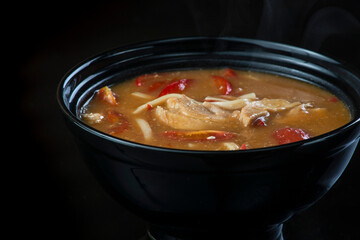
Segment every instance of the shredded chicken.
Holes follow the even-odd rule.
[[[137,97],[145,99],[151,99],[152,97],[153,96],[140,92],[134,92],[132,93],[131,94],[131,95]]]
[[[138,108],[133,111],[134,114],[137,114],[147,109],[147,105],[148,107],[149,105],[153,107],[161,104],[165,102],[167,99],[172,98],[179,98],[183,96],[182,94],[169,94],[162,96],[146,103],[138,107]]]
[[[246,99],[237,99],[232,101],[218,102],[213,102],[212,104],[220,107],[225,109],[232,110],[240,109],[247,105],[248,104],[252,101],[254,100],[250,99],[244,98]]]
[[[255,93],[248,93],[250,94],[245,94],[237,98],[232,100],[228,100],[221,98],[208,97],[204,99],[206,100],[215,101],[210,103],[212,104],[228,110],[234,110],[239,109],[243,107],[252,101],[256,99],[256,97]]]
[[[138,124],[143,134],[145,140],[150,140],[152,137],[152,130],[149,124],[146,120],[138,118],[137,117],[136,121]]]

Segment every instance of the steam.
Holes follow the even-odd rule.
[[[251,38],[266,40],[294,45],[318,52],[327,53],[331,55],[338,55],[345,58],[352,58],[351,54],[356,58],[360,58],[359,48],[360,36],[360,21],[349,11],[354,11],[351,6],[341,7],[341,3],[332,4],[325,1],[315,0],[290,1],[286,0],[216,0],[212,1],[192,0],[187,0],[198,34],[202,36],[227,36]]]
[[[261,12],[262,6],[262,2],[258,0],[214,0],[210,1],[206,0],[187,0],[187,4],[189,7],[191,16],[192,16],[198,35],[205,36],[226,36],[247,37],[254,36],[256,32],[257,26]]]
[[[308,0],[298,1],[294,2],[286,0],[264,0],[264,4],[261,17],[260,24],[259,24],[256,37],[262,39],[271,41],[282,42],[297,42],[304,26],[303,26],[306,21],[308,14],[317,1],[312,0]]]
[[[303,47],[317,51],[321,48],[322,45],[329,37],[342,35],[349,37],[352,33],[356,33],[360,34],[360,22],[350,13],[346,10],[334,7],[328,7],[319,10],[312,15],[309,20],[305,31],[302,43]]]

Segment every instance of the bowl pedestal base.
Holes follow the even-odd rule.
[[[221,240],[233,239],[246,240],[284,240],[282,232],[283,224],[274,225],[262,227],[256,227],[240,226],[236,229],[213,229],[210,231],[206,231],[176,230],[162,229],[158,227],[152,226],[148,229],[146,236],[145,236],[139,240],[206,240],[210,240],[214,239]]]

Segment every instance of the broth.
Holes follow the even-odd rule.
[[[82,107],[80,115],[82,121],[98,130],[122,139],[144,144],[168,148],[199,150],[239,150],[268,147],[306,139],[320,135],[340,127],[347,123],[351,120],[351,115],[344,103],[331,93],[311,84],[280,76],[248,71],[242,71],[226,68],[222,69],[206,69],[166,72],[146,74],[108,87],[104,87],[96,91],[91,99]]]

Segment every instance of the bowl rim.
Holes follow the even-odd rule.
[[[94,128],[81,121],[76,114],[72,113],[66,105],[63,97],[64,95],[64,86],[70,81],[72,77],[95,61],[106,56],[111,56],[120,52],[134,51],[160,44],[177,42],[199,40],[197,41],[208,40],[232,41],[255,44],[265,47],[270,46],[274,49],[284,51],[284,49],[290,50],[291,52],[304,54],[336,65],[348,71],[348,69],[339,62],[331,58],[316,52],[303,48],[282,43],[275,42],[257,39],[234,37],[207,37],[197,36],[195,37],[188,37],[170,38],[138,42],[119,47],[105,51],[83,60],[67,71],[60,81],[57,87],[56,94],[57,101],[63,114],[74,124],[83,130],[91,134],[116,144],[125,145],[129,147],[160,151],[164,152],[198,154],[224,154],[253,153],[277,151],[281,149],[295,149],[305,145],[312,145],[333,137],[344,131],[354,128],[360,124],[360,116],[354,118],[346,124],[333,130],[312,138],[296,142],[273,146],[268,147],[240,150],[198,150],[178,149],[155,146],[134,142],[109,135]],[[358,79],[360,78],[353,73],[349,71],[352,75]],[[360,136],[356,136],[355,140],[360,138]]]

